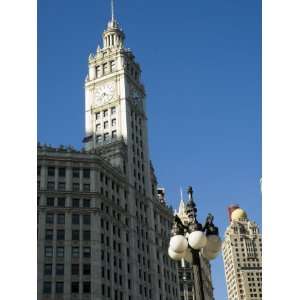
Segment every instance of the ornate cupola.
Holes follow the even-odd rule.
[[[114,13],[114,1],[112,0],[111,2],[111,6],[112,14],[111,19],[108,23],[107,28],[103,33],[102,38],[103,36],[103,48],[123,48],[124,46],[125,35],[120,26],[115,18]]]

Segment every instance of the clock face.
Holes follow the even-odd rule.
[[[112,83],[107,83],[109,84],[102,85],[96,88],[95,93],[95,97],[96,101],[100,104],[103,104],[108,102],[112,100],[114,96],[115,88],[114,84]]]

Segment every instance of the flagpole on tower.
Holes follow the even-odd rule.
[[[114,21],[114,17],[115,19],[114,14],[114,0],[111,0],[111,9],[112,17],[112,21]]]

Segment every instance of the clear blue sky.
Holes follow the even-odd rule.
[[[116,0],[116,15],[126,34],[126,45],[134,51],[137,60],[141,65],[143,72],[142,76],[148,93],[147,104],[150,147],[150,152],[160,184],[166,188],[169,203],[177,207],[180,195],[179,189],[191,184],[194,188],[199,214],[199,221],[203,220],[208,212],[212,212],[222,235],[227,225],[227,204],[236,203],[246,209],[250,218],[261,224],[261,199],[259,181],[261,174],[261,0],[218,0],[166,1]],[[82,147],[81,141],[84,135],[84,81],[87,71],[87,60],[89,53],[95,52],[97,45],[101,43],[101,35],[110,15],[109,0],[39,0],[38,5],[38,141],[52,145],[71,144],[78,148]],[[222,258],[220,255],[212,264],[216,300],[227,299]]]

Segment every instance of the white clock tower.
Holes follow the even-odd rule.
[[[151,190],[150,183],[150,164],[148,155],[147,122],[145,110],[145,91],[143,86],[140,81],[141,74],[141,70],[131,50],[124,47],[125,34],[120,27],[114,16],[114,11],[112,5],[112,17],[103,33],[103,47],[98,46],[95,54],[90,54],[88,61],[88,74],[85,83],[85,147],[87,151],[95,151],[100,153],[109,160],[112,165],[120,169],[123,174],[127,174],[131,184],[141,193],[145,195],[150,195]]]

